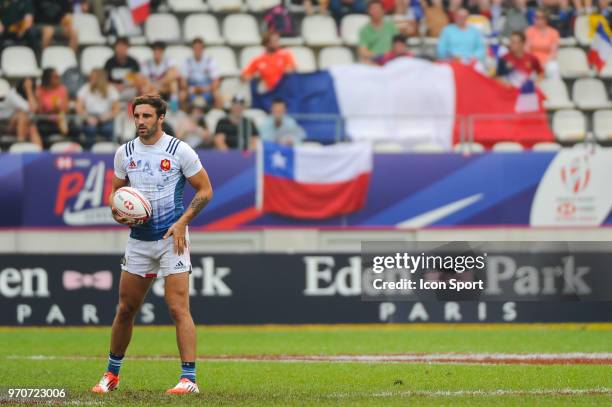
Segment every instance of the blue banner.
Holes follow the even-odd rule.
[[[256,186],[256,160],[254,154],[235,152],[200,152],[200,157],[210,176],[214,191],[214,199],[192,225],[197,228],[226,230],[275,226],[314,227],[342,227],[422,228],[429,227],[511,226],[598,226],[611,224],[612,191],[609,187],[608,176],[612,171],[612,153],[605,149],[590,151],[579,149],[565,149],[560,152],[486,153],[467,156],[456,154],[375,154],[367,201],[362,209],[352,214],[320,220],[299,220],[262,212],[255,208]],[[113,156],[90,154],[57,155],[42,153],[20,155],[0,154],[0,227],[116,227],[108,207]],[[185,194],[186,205],[192,199],[193,191],[187,186]]]

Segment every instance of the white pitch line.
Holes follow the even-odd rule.
[[[467,390],[445,391],[420,391],[384,392],[374,393],[370,396],[377,397],[392,397],[397,396],[408,397],[412,396],[435,397],[453,397],[476,396],[490,397],[499,396],[562,396],[585,395],[607,395],[612,394],[612,388],[573,389],[569,388],[563,389],[547,389],[515,390],[502,389],[492,390]]]
[[[612,353],[597,353],[576,352],[572,353],[542,353],[520,354],[492,353],[464,353],[404,354],[374,355],[232,355],[204,356],[199,360],[209,362],[269,362],[284,363],[333,362],[342,363],[347,362],[370,363],[416,363],[439,364],[476,364],[480,365],[495,364],[567,364],[580,365],[593,364],[612,365]],[[95,360],[106,359],[101,356],[67,356],[45,355],[9,355],[5,359],[36,360]],[[128,358],[135,360],[156,361],[177,361],[177,356],[128,356]]]

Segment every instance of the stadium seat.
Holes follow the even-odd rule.
[[[251,119],[258,127],[262,122],[267,116],[266,112],[262,110],[258,109],[245,109],[243,113],[245,117],[247,117]]]
[[[35,55],[33,50],[25,46],[8,46],[2,53],[1,62],[0,64],[3,76],[11,78],[36,77],[40,76],[41,72],[37,64]]]
[[[229,45],[234,46],[240,46],[259,45],[261,41],[257,20],[251,14],[230,14],[224,20],[222,26],[223,35]]]
[[[612,104],[608,98],[604,84],[601,80],[589,78],[590,79],[580,79],[575,82],[572,90],[573,100],[577,107],[582,110],[590,110],[603,109],[612,107]]]
[[[505,141],[503,142],[499,142],[495,143],[492,147],[492,151],[499,152],[519,152],[523,151],[523,147],[520,143],[516,142],[509,141]]]
[[[258,45],[256,46],[250,46],[246,47],[241,50],[239,59],[240,65],[240,69],[244,69],[255,57],[260,55],[264,53],[266,49],[262,46]]]
[[[364,14],[349,14],[344,17],[341,22],[340,27],[341,36],[343,41],[346,45],[355,46],[358,44],[359,36],[359,32],[362,27],[369,22],[369,17]]]
[[[116,31],[116,36],[121,36],[128,37],[131,44],[142,44],[146,43],[146,39],[143,35],[143,32],[141,26],[134,23],[130,9],[125,5],[111,9],[109,19]]]
[[[141,64],[148,60],[153,59],[153,53],[152,49],[148,46],[130,46],[128,50],[128,54],[135,59]]]
[[[304,141],[300,143],[301,148],[302,147],[305,147],[313,149],[319,149],[323,147],[324,146],[320,143],[316,141]]]
[[[310,46],[319,47],[331,45],[340,45],[342,40],[338,37],[336,25],[332,17],[320,15],[314,15],[312,16],[306,16],[302,22],[301,30],[305,43]]]
[[[163,41],[169,43],[178,43],[182,41],[180,28],[178,20],[175,15],[167,13],[158,13],[154,14],[151,14],[147,19],[145,23],[145,35],[147,40],[150,44],[156,41]]]
[[[219,72],[221,76],[239,76],[239,71],[236,60],[236,56],[231,48],[224,46],[216,46],[212,47],[206,48],[205,53],[211,57],[214,58],[218,66]]]
[[[203,0],[168,0],[167,2],[170,10],[176,13],[187,13],[202,12],[207,11],[208,7]]]
[[[593,113],[593,128],[594,134],[596,139],[600,141],[608,141],[612,140],[612,110],[599,110]]]
[[[42,148],[38,145],[33,143],[25,142],[18,142],[11,145],[8,150],[9,153],[29,153],[38,152],[42,151]]]
[[[487,37],[491,35],[492,31],[491,24],[488,18],[482,15],[470,15],[467,20],[467,24],[477,29],[483,36]]]
[[[226,115],[225,111],[217,109],[211,109],[206,115],[205,119],[207,127],[211,132],[214,132],[217,124],[220,119],[226,116]]]
[[[221,93],[225,101],[231,101],[232,97],[236,95],[240,95],[244,97],[247,106],[250,106],[251,100],[250,84],[242,81],[239,78],[231,77],[229,78],[224,78],[221,83],[220,88]]]
[[[80,13],[82,14],[73,14],[73,24],[78,34],[78,44],[83,46],[90,45],[103,45],[107,43],[106,39],[102,34],[97,16],[90,14]]]
[[[84,151],[81,145],[77,143],[70,141],[60,141],[62,142],[57,142],[51,145],[49,149],[50,153],[78,153]]]
[[[191,48],[187,46],[183,45],[173,45],[167,47],[165,51],[165,56],[175,61],[175,62],[180,70],[185,60],[192,56],[193,56],[193,52]],[[205,49],[204,53],[207,53],[207,49]]]
[[[485,147],[481,144],[476,142],[461,142],[463,143],[458,143],[453,147],[453,151],[466,154],[469,153],[481,153],[485,151]]]
[[[576,40],[573,36],[568,36],[570,37],[561,37],[559,40],[559,46],[562,47],[572,47],[577,45],[577,41]]]
[[[84,75],[88,75],[95,68],[102,68],[105,64],[108,59],[112,57],[113,53],[112,49],[106,46],[90,46],[83,49],[80,56],[80,65],[81,71]]]
[[[68,68],[78,67],[78,65],[74,51],[70,47],[64,46],[50,46],[43,49],[41,60],[41,67],[43,68],[51,67],[57,70],[61,76]]]
[[[587,129],[585,116],[582,112],[575,110],[559,110],[554,113],[552,124],[553,131],[558,141],[563,142],[575,142],[584,140],[587,135]]]
[[[94,144],[93,144],[91,148],[91,152],[94,153],[115,153],[118,148],[119,148],[119,144],[112,142],[98,142]]]
[[[592,39],[589,34],[590,30],[589,25],[589,15],[577,15],[574,25],[574,36],[576,37],[577,41],[580,46],[586,47],[590,45],[592,41]]]
[[[190,42],[195,38],[202,38],[207,45],[219,45],[224,43],[225,41],[221,35],[219,25],[216,17],[210,14],[190,14],[185,19],[183,23],[183,34],[185,41]]]
[[[222,12],[239,11],[243,9],[243,5],[242,0],[208,0],[208,5],[212,11],[217,12]]]
[[[608,79],[612,78],[612,60],[609,60],[604,66],[602,70],[598,73],[598,76],[602,78]]]
[[[271,8],[281,4],[281,0],[245,0],[249,11],[257,13],[266,11]]]
[[[301,36],[298,36],[294,37],[281,37],[280,40],[280,45],[283,46],[294,46],[303,45],[304,41],[302,37]]]
[[[589,67],[585,52],[581,49],[576,47],[568,47],[566,48],[559,48],[557,56],[557,60],[559,64],[561,76],[564,78],[572,78],[589,77],[593,76],[593,73]]]
[[[411,152],[420,153],[443,153],[448,151],[444,148],[444,147],[439,144],[430,142],[426,142],[422,143],[419,143],[413,146],[410,150]]]
[[[537,151],[546,152],[557,151],[563,148],[562,147],[561,145],[555,142],[538,142],[532,146],[532,151]]]
[[[374,153],[401,153],[406,151],[405,146],[401,143],[389,141],[379,141],[374,143],[373,148]]]
[[[544,107],[549,110],[570,109],[574,107],[574,103],[570,100],[566,85],[560,78],[550,78],[542,81],[539,86],[546,97],[544,103]]]
[[[327,69],[335,65],[345,65],[352,64],[354,61],[353,55],[350,49],[346,47],[340,46],[333,46],[324,48],[320,51],[318,59],[318,63],[319,69]]]
[[[317,67],[314,53],[311,48],[300,46],[296,47],[291,47],[287,48],[293,55],[295,59],[297,66],[297,72],[302,73],[311,73],[316,71]]]

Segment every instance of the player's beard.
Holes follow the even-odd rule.
[[[154,123],[151,127],[147,128],[146,127],[146,132],[142,133],[140,131],[140,127],[137,132],[138,136],[144,140],[148,140],[152,138],[156,133],[158,129],[158,125]]]

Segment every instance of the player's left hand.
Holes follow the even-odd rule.
[[[163,237],[163,239],[167,239],[170,235],[174,237],[174,250],[179,256],[183,254],[187,244],[185,236],[186,234],[186,225],[180,222],[176,222],[171,226]]]

